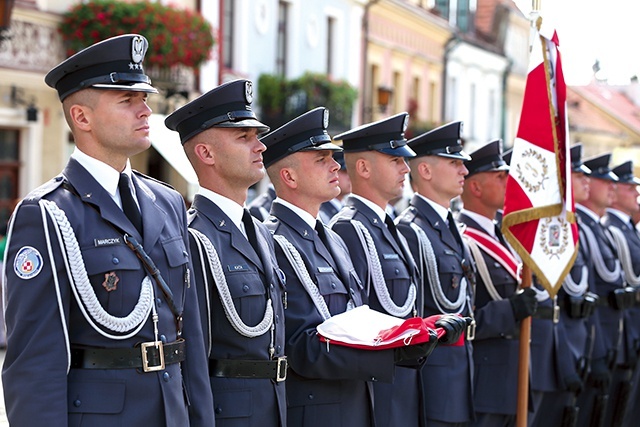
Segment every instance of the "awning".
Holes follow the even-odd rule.
[[[181,144],[178,133],[167,128],[164,123],[166,116],[158,114],[152,114],[149,119],[150,133],[150,137],[152,145],[160,154],[188,183],[188,192],[187,197],[189,201],[192,201],[198,189],[198,178],[185,153]]]

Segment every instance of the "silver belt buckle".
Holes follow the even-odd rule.
[[[165,364],[163,344],[161,341],[156,341],[152,342],[146,342],[141,344],[142,363],[142,367],[144,372],[151,372],[163,370],[165,369]],[[158,351],[159,364],[155,365],[150,365],[149,362],[150,362],[148,353],[151,348],[156,348],[157,353]]]
[[[476,322],[474,318],[471,323],[467,326],[466,333],[466,337],[467,341],[472,341],[475,339],[476,329]]]
[[[276,360],[277,363],[276,382],[281,382],[286,380],[288,364],[286,355],[281,357],[278,357]]]
[[[556,324],[559,322],[560,318],[560,308],[558,305],[554,305],[553,308],[553,323]]]

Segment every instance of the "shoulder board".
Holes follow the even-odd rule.
[[[277,229],[279,225],[279,219],[273,215],[269,215],[269,216],[262,224],[273,234]]]
[[[47,182],[33,190],[23,199],[29,202],[38,201],[46,195],[51,193],[63,184],[65,178],[61,175],[59,175]]]
[[[333,223],[337,221],[344,220],[351,220],[356,214],[357,213],[357,209],[351,206],[345,206],[338,212],[332,220],[331,222]]]
[[[408,223],[412,222],[415,218],[417,213],[417,211],[414,206],[413,208],[412,206],[403,211],[398,217],[398,221],[401,223]]]
[[[187,211],[187,225],[190,226],[195,219],[197,215],[197,210],[193,208],[189,208]]]
[[[136,174],[136,176],[140,177],[140,178],[149,180],[154,182],[165,186],[173,190],[175,190],[175,188],[169,184],[165,182],[147,175],[140,172],[136,170],[132,170],[132,173]]]

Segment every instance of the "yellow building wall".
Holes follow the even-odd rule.
[[[451,36],[451,32],[445,21],[424,11],[418,11],[401,3],[390,0],[384,0],[370,7],[367,61],[368,83],[365,87],[371,92],[368,97],[371,113],[369,122],[404,111],[414,113],[409,122],[440,123],[442,119],[442,86],[444,47]],[[380,86],[393,89],[392,99],[385,111],[379,111],[376,90]],[[416,111],[410,111],[414,105],[413,100],[417,106]]]

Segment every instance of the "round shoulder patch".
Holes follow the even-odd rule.
[[[39,251],[31,246],[23,246],[18,252],[15,258],[13,267],[15,273],[19,278],[26,279],[31,279],[38,275],[43,266],[43,260]]]

